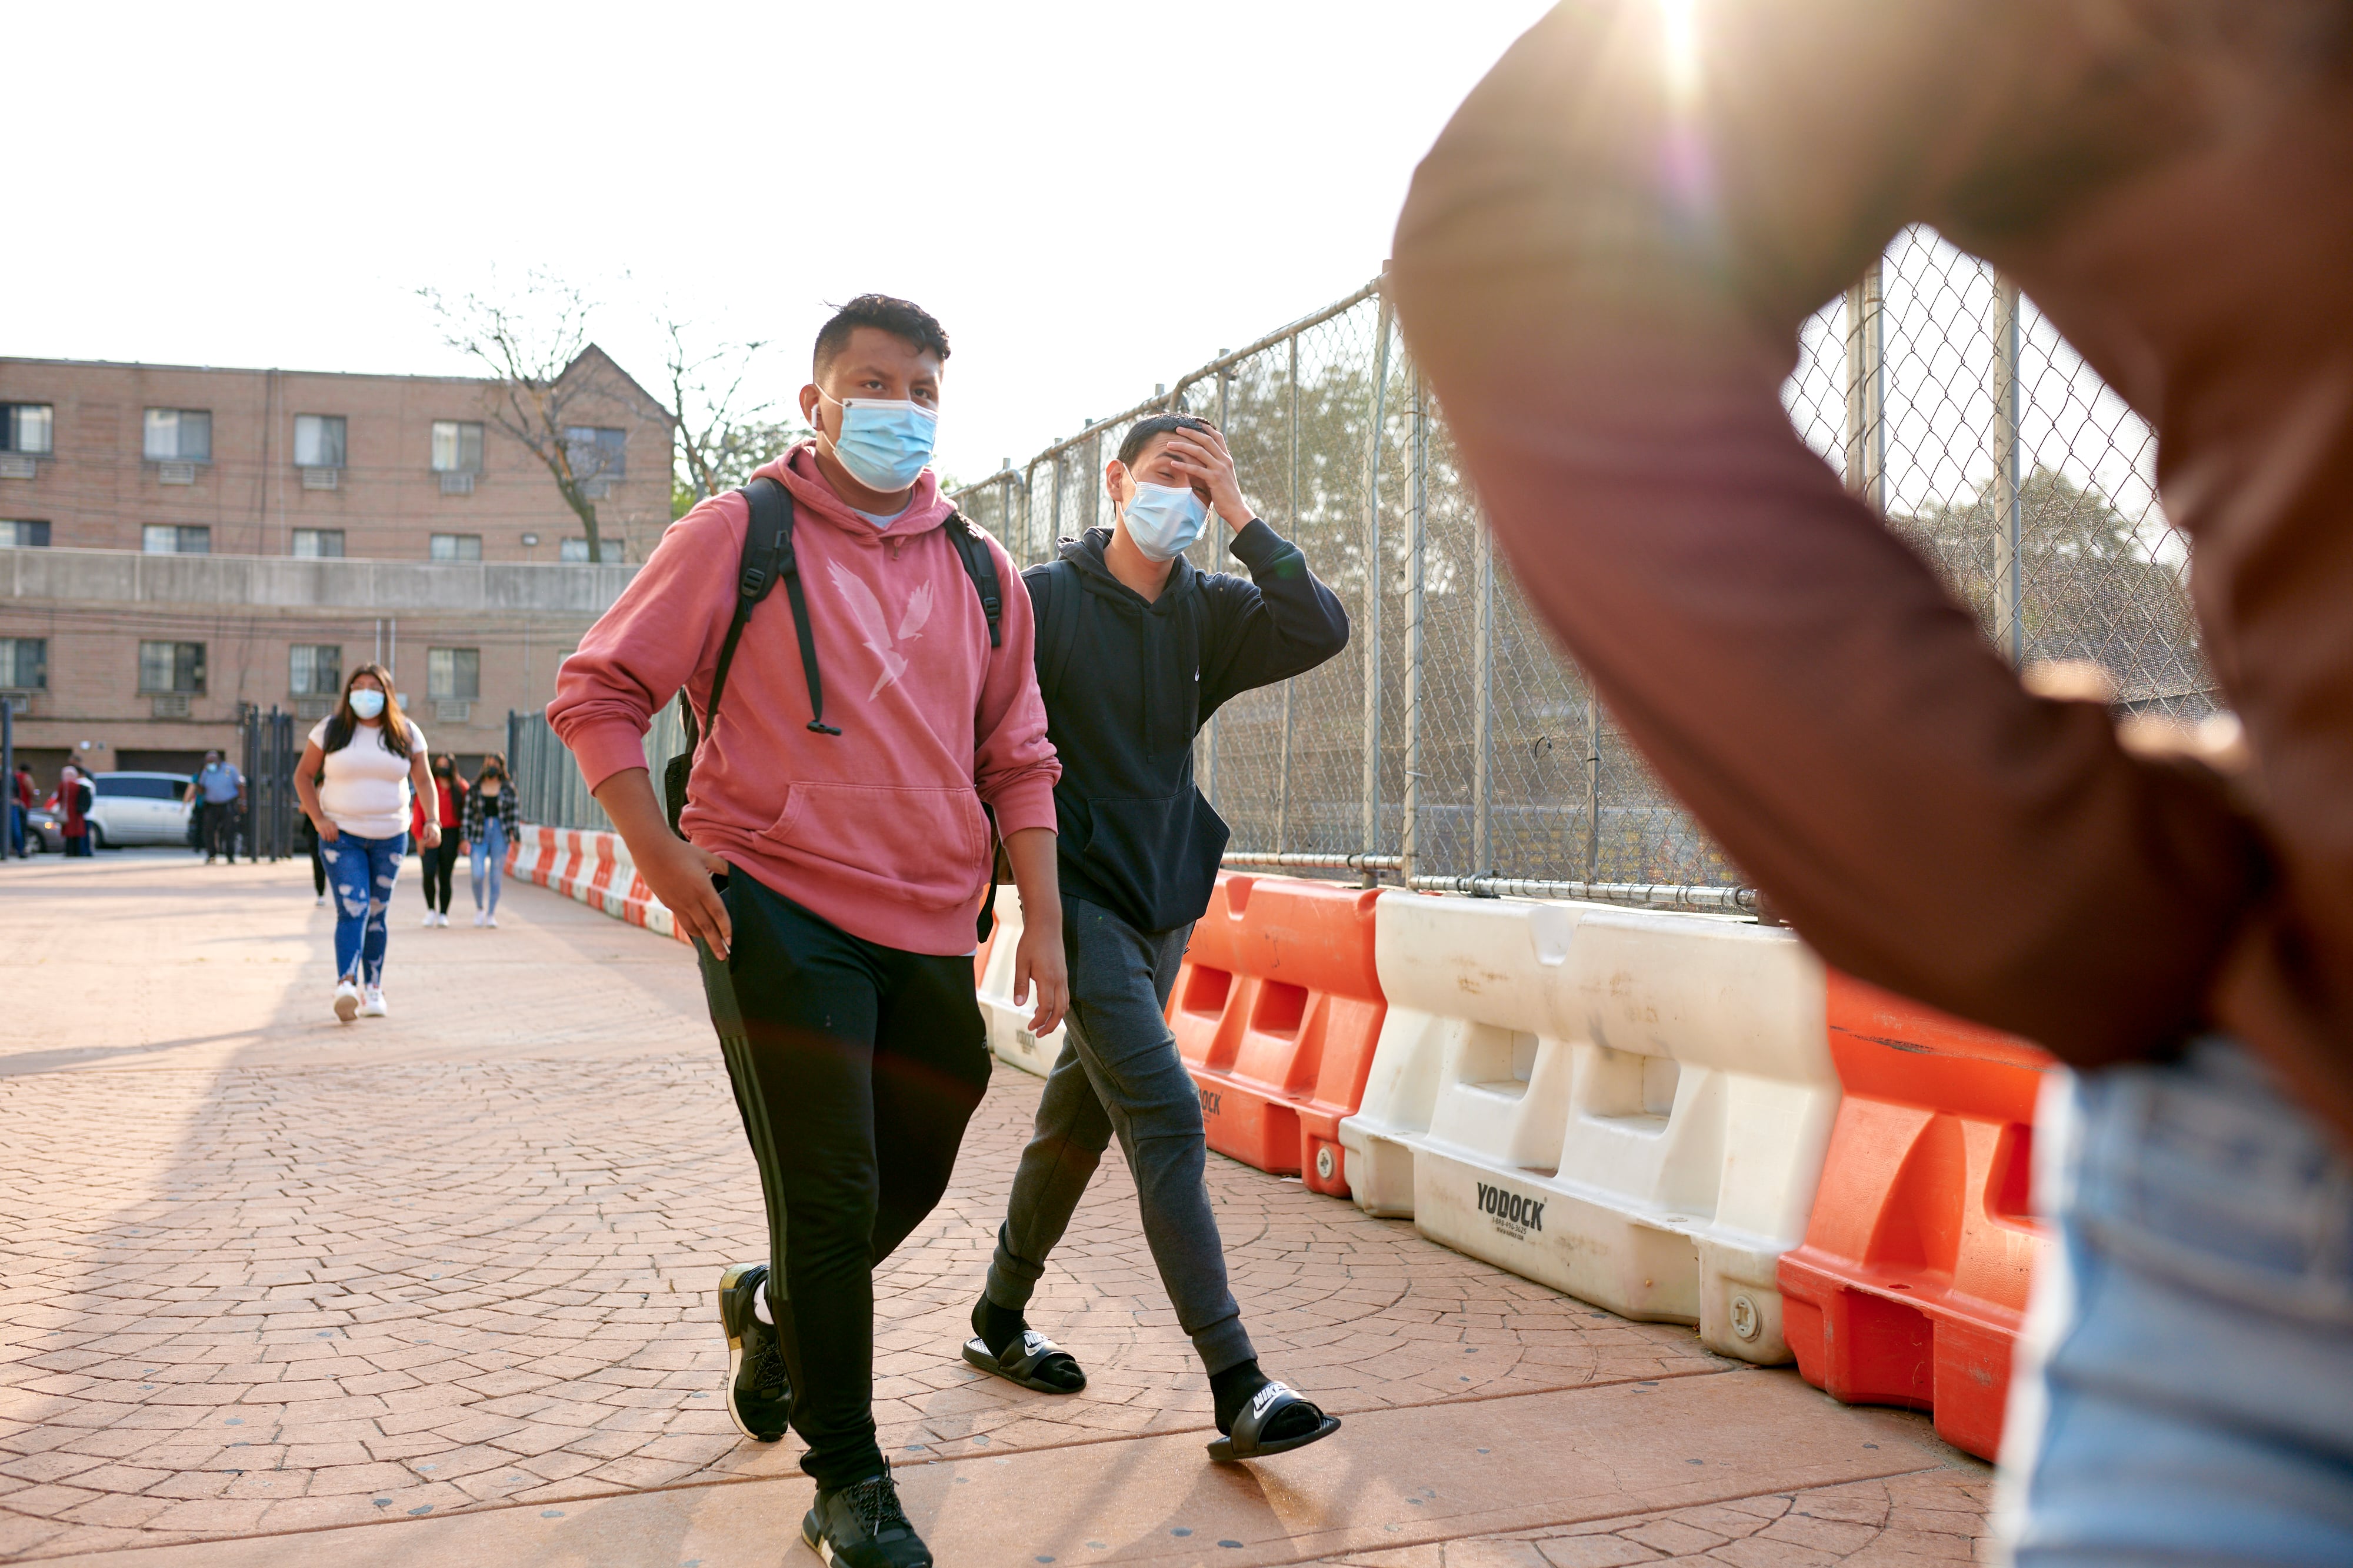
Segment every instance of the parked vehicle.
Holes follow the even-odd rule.
[[[189,775],[150,772],[112,772],[90,774],[94,798],[89,817],[92,850],[137,845],[185,845],[189,840],[192,808],[183,798],[191,782]],[[53,795],[49,801],[27,815],[27,842],[37,836],[43,852],[63,852],[62,816]]]

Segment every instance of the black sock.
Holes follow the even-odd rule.
[[[1233,1421],[1260,1390],[1271,1381],[1261,1372],[1257,1361],[1253,1358],[1210,1375],[1216,1425],[1219,1433],[1230,1436]]]
[[[1216,1425],[1220,1433],[1230,1436],[1234,1420],[1271,1380],[1264,1375],[1254,1358],[1210,1375]],[[1321,1412],[1303,1400],[1278,1413],[1261,1434],[1262,1439],[1272,1440],[1305,1436],[1321,1425]]]
[[[1004,1308],[996,1304],[984,1294],[976,1304],[970,1320],[972,1327],[992,1354],[1001,1356],[1008,1346],[1018,1341],[1028,1327],[1025,1315],[1020,1310]]]

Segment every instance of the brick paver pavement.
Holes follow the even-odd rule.
[[[9,974],[0,1055],[0,1559],[378,1521],[794,1472],[797,1446],[741,1443],[725,1416],[711,1289],[723,1265],[765,1248],[755,1180],[684,950],[533,889],[511,889],[501,931],[414,930],[409,882],[397,889],[388,982],[395,1016],[341,1026],[327,1013],[329,911],[312,908],[303,866],[216,868],[162,853],[8,867],[0,887],[0,945]],[[1730,1371],[1682,1328],[1629,1323],[1243,1166],[1213,1159],[1209,1180],[1247,1320],[1267,1367],[1340,1414]],[[877,1408],[886,1448],[905,1460],[1015,1452],[1211,1428],[1206,1386],[1158,1287],[1120,1162],[1107,1162],[1031,1311],[1090,1371],[1084,1396],[1048,1400],[972,1372],[955,1358],[1039,1083],[1001,1068],[974,1124],[947,1200],[878,1279]],[[1932,1474],[1534,1535],[1451,1543],[1443,1563],[1620,1563],[1697,1552],[1744,1563],[1887,1560],[1883,1548],[1965,1559],[1980,1525],[1985,1470],[1959,1457]]]

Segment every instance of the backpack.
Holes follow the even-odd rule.
[[[686,748],[667,764],[664,780],[669,825],[677,833],[701,737],[715,726],[726,679],[740,638],[754,608],[782,578],[785,584],[805,673],[812,714],[805,728],[814,733],[838,737],[842,731],[823,722],[823,693],[815,645],[792,539],[795,513],[790,491],[776,479],[762,475],[742,489],[751,512],[740,560],[736,598],[733,616],[717,660],[704,723],[700,731],[687,694],[682,689],[677,698]],[[1002,594],[996,564],[979,528],[954,510],[943,524],[981,601],[992,648],[1001,647]],[[983,905],[981,937],[986,938],[994,910]]]
[[[1041,700],[1050,713],[1072,657],[1087,591],[1076,566],[1064,558],[1025,570],[1021,577],[1035,607],[1035,663]],[[1185,601],[1183,625],[1178,628],[1198,680],[1204,607],[1198,592]],[[1208,714],[1201,714],[1197,721],[1205,723]]]

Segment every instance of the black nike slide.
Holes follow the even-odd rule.
[[[1074,1358],[1039,1332],[1029,1329],[999,1356],[990,1352],[985,1341],[976,1336],[965,1342],[963,1357],[975,1367],[1034,1391],[1051,1394],[1069,1394],[1082,1391],[1085,1385],[1084,1374]],[[1059,1359],[1080,1376],[1076,1385],[1065,1385],[1043,1380],[1038,1375],[1041,1369]]]
[[[1330,1416],[1277,1381],[1265,1385],[1234,1420],[1230,1436],[1221,1436],[1207,1446],[1212,1461],[1226,1463],[1274,1456],[1313,1444],[1341,1429],[1339,1419]],[[1261,1435],[1276,1412],[1302,1405],[1319,1417],[1319,1426],[1302,1436],[1262,1441]]]

